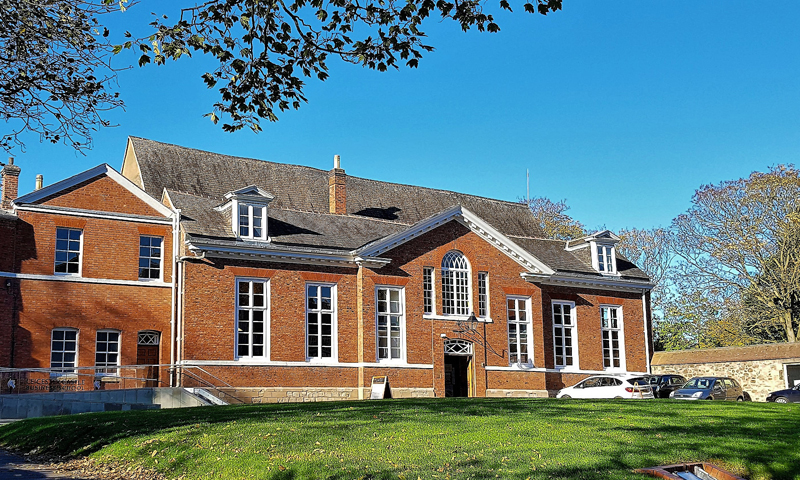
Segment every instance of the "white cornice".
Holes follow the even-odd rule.
[[[61,192],[72,187],[102,175],[106,175],[162,215],[166,217],[172,216],[174,212],[148,194],[128,179],[119,173],[107,164],[102,164],[53,184],[17,198],[13,201],[13,205],[18,206],[28,203],[33,203]]]
[[[372,257],[356,256],[349,254],[338,255],[334,254],[314,253],[258,247],[230,247],[205,244],[188,241],[187,246],[193,252],[203,252],[206,257],[245,259],[264,261],[271,261],[283,263],[294,263],[316,265],[337,266],[356,268],[359,264],[371,268],[380,268],[390,263],[389,259]]]
[[[14,206],[16,211],[25,211],[57,215],[73,216],[91,218],[98,218],[108,220],[116,220],[142,223],[172,225],[173,223],[172,219],[167,219],[159,217],[148,217],[133,215],[129,215],[113,212],[90,211],[66,207],[51,207],[47,205],[34,205],[27,204]]]
[[[12,278],[24,280],[51,281],[77,283],[83,283],[127,286],[148,287],[171,288],[172,284],[159,281],[146,281],[124,280],[82,277],[74,275],[49,275],[0,272],[0,277],[5,278]]]
[[[416,238],[452,220],[458,221],[489,243],[531,272],[553,274],[553,270],[473,213],[460,205],[455,205],[435,215],[421,221],[407,229],[371,243],[356,251],[359,255],[374,256],[379,255]]]
[[[531,283],[535,283],[544,285],[582,287],[597,289],[622,291],[631,292],[639,292],[652,289],[655,285],[647,281],[639,280],[616,279],[607,277],[598,278],[576,277],[555,274],[553,275],[533,275],[522,272],[521,277]]]

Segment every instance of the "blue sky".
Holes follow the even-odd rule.
[[[452,190],[513,201],[525,196],[525,169],[529,169],[531,195],[567,200],[571,215],[591,228],[603,225],[613,230],[664,226],[689,207],[692,193],[701,185],[744,176],[778,163],[796,163],[800,145],[800,3],[786,1],[757,5],[745,1],[668,2],[564,0],[564,10],[544,17],[517,12],[497,14],[501,33],[462,33],[454,23],[429,22],[427,32],[436,51],[424,57],[419,69],[382,73],[332,61],[329,81],[308,80],[305,92],[309,102],[296,111],[284,112],[277,123],[262,122],[264,132],[225,133],[203,116],[217,97],[199,78],[207,64],[199,57],[160,67],[135,68],[120,73],[119,84],[127,109],[107,115],[118,126],[96,132],[93,149],[84,156],[65,146],[40,144],[38,137],[26,136],[27,153],[13,152],[22,171],[20,193],[31,191],[36,173],[43,173],[47,185],[105,161],[119,170],[128,134],[215,152],[330,169],[334,153],[342,155],[342,166],[350,175]],[[111,26],[130,29],[145,22],[161,2],[142,0],[140,4],[113,19]]]

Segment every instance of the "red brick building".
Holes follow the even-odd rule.
[[[569,242],[546,239],[525,205],[445,191],[376,181],[346,175],[337,157],[332,171],[220,155],[131,137],[120,174],[105,165],[13,200],[12,214],[0,216],[0,225],[16,224],[13,244],[0,246],[21,252],[0,274],[13,283],[0,302],[13,295],[18,307],[0,319],[2,331],[14,329],[14,358],[9,360],[7,341],[0,350],[5,366],[70,369],[66,357],[82,367],[113,367],[108,348],[117,348],[116,365],[163,363],[158,381],[187,385],[210,383],[254,402],[368,397],[372,377],[387,375],[393,396],[542,396],[596,372],[648,372],[650,355],[649,278],[615,251],[617,237],[607,231]],[[143,349],[155,341],[158,359],[142,356]]]

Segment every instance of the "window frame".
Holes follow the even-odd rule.
[[[604,275],[617,275],[616,249],[614,244],[598,242],[591,242],[590,244],[592,261],[593,267],[600,273]],[[602,257],[601,258],[600,248],[603,252]]]
[[[565,370],[579,370],[579,356],[578,339],[577,314],[574,301],[560,300],[551,300],[551,318],[553,341],[553,352],[554,368]],[[572,323],[569,329],[572,342],[572,365],[567,365],[565,361],[560,365],[557,360],[556,341],[557,336],[556,331],[557,325],[555,321],[556,317],[555,308],[557,304],[562,307],[562,319],[561,328],[564,329],[563,318],[564,318],[563,307],[570,306],[570,318]],[[565,337],[562,340],[562,348],[567,348],[563,343]],[[566,352],[562,356],[566,359]]]
[[[79,356],[79,347],[80,333],[79,329],[72,327],[56,327],[51,330],[50,363],[50,377],[73,377],[77,376],[77,372]],[[56,341],[54,332],[75,333],[75,337],[74,341],[75,345],[75,350],[66,350],[65,346],[57,352],[62,354],[61,367],[53,367],[53,353],[56,352],[53,348],[53,343]],[[63,355],[67,353],[74,353],[73,367],[64,367]],[[67,342],[66,335],[65,338],[59,341]],[[66,372],[65,368],[69,368],[70,370]],[[60,371],[55,371],[55,369],[60,369]]]
[[[491,314],[490,305],[490,299],[489,290],[490,286],[489,281],[489,276],[488,272],[483,271],[478,273],[478,312],[477,317],[484,319],[490,318]]]
[[[337,284],[325,282],[306,282],[304,286],[304,302],[305,344],[305,352],[306,362],[338,362],[338,323]],[[312,311],[320,314],[318,325],[322,326],[321,314],[326,313],[331,313],[331,353],[330,357],[322,356],[322,346],[321,342],[316,346],[319,350],[317,356],[309,356],[309,313],[313,313],[309,308],[309,287],[315,287],[322,288],[329,287],[331,290],[331,310],[327,312],[322,309],[320,304],[319,309]],[[322,333],[317,334],[322,339]],[[318,298],[322,298],[320,293]]]
[[[247,277],[236,277],[234,299],[235,303],[234,330],[234,359],[238,361],[257,360],[269,360],[270,356],[271,296],[271,283],[269,278]],[[264,324],[262,333],[264,337],[263,342],[263,355],[252,355],[254,345],[253,340],[253,311],[262,311]],[[239,336],[240,312],[249,310],[248,321],[248,333],[249,342],[248,355],[242,355],[239,353],[240,341]],[[255,307],[253,300],[253,283],[264,283],[264,303],[263,307]],[[249,297],[248,305],[244,306],[240,305],[240,283],[249,283],[248,297]]]
[[[467,317],[473,312],[472,305],[472,273],[471,265],[465,254],[458,250],[450,250],[444,255],[440,264],[441,274],[442,302],[442,315],[452,317]],[[463,300],[463,304],[459,306],[458,294],[459,286],[457,273],[462,272],[466,281],[465,297]],[[445,289],[447,278],[453,278],[452,289],[452,294],[453,302],[452,311],[449,313],[445,302],[447,301],[447,293]],[[445,267],[445,260],[459,254],[466,267],[464,268],[454,268],[449,266]],[[454,275],[450,276],[448,272],[454,272]]]
[[[427,266],[423,268],[422,284],[423,292],[423,315],[436,315],[436,298],[435,291],[436,277],[435,273],[436,271],[435,267]],[[427,309],[429,305],[430,309],[428,311]]]
[[[534,361],[533,325],[532,316],[532,302],[530,296],[510,295],[506,295],[506,303],[507,343],[509,356],[508,360],[510,366],[534,366]],[[519,340],[519,325],[523,324],[527,326],[526,331],[527,362],[519,362],[519,348],[522,344]],[[511,358],[512,352],[511,324],[517,325],[516,329],[517,361],[513,362]],[[518,320],[519,302],[524,302],[526,317],[525,323]],[[514,300],[516,307],[515,312],[517,319],[512,321],[509,314],[509,301]]]
[[[95,370],[95,376],[100,377],[115,377],[119,376],[119,371],[121,351],[120,352],[121,342],[121,331],[117,329],[100,329],[96,331],[95,338],[95,360],[94,364]],[[116,345],[116,352],[102,352],[106,355],[112,353],[116,355],[116,361],[114,364],[107,361],[102,364],[98,364],[97,356],[101,354],[99,350],[100,341],[99,337],[101,333],[110,334],[117,334]],[[104,343],[108,344],[113,343],[107,339]],[[101,368],[106,370],[101,372]],[[111,372],[108,370],[114,370]]]
[[[624,326],[623,309],[621,305],[604,304],[600,306],[600,317],[601,347],[603,366],[603,371],[626,371],[626,354],[625,343]],[[605,332],[609,332],[609,342],[612,340],[611,336],[611,332],[617,332],[618,336],[619,366],[613,366],[613,348],[611,343],[609,343],[610,361],[610,366],[606,367],[606,348],[604,344],[606,340],[605,336]],[[603,326],[603,309],[613,310],[617,311],[617,328]],[[611,316],[609,312],[609,325],[611,325]]]
[[[82,265],[84,245],[84,229],[70,227],[56,226],[54,250],[54,263],[53,269],[54,275],[63,276],[71,276],[82,277]],[[58,250],[58,244],[59,240],[58,235],[59,230],[74,231],[80,232],[78,256],[78,262],[77,260],[78,272],[57,272],[56,267],[61,263],[67,265],[67,271],[70,263],[69,260],[62,262],[57,261],[59,251],[66,251],[64,250]],[[69,233],[66,240],[67,242],[67,251],[67,256],[73,250],[69,250],[69,241],[70,243]]]
[[[232,207],[231,214],[235,229],[235,233],[238,238],[243,239],[266,241],[268,239],[267,230],[267,205],[254,202],[236,200],[232,202]],[[261,209],[261,226],[262,234],[258,236],[253,235],[253,222],[255,209]],[[242,216],[240,212],[240,207],[247,207],[247,213],[246,217],[248,222],[246,226],[248,229],[248,235],[242,235],[241,230],[243,225],[241,222]]]
[[[139,256],[138,279],[141,281],[149,281],[153,282],[158,281],[163,281],[164,269],[164,237],[155,235],[140,235],[139,252]],[[142,257],[141,252],[143,246],[141,242],[143,238],[156,239],[160,239],[161,243],[159,247],[160,255],[158,259],[159,264],[158,269],[158,278],[150,278],[142,277],[141,274],[142,268],[141,263],[143,259],[154,259],[157,257]],[[153,267],[143,267],[151,271]],[[143,248],[148,248],[152,250],[152,245]]]
[[[377,363],[406,363],[406,316],[405,293],[405,288],[391,285],[375,285],[375,336],[376,340],[375,355]],[[389,335],[387,339],[389,354],[389,358],[380,358],[380,334],[379,317],[383,315],[379,310],[379,290],[384,290],[388,293],[394,291],[399,292],[400,314],[393,314],[390,312],[385,312],[384,316],[389,317],[389,322],[391,321],[391,317],[397,316],[399,319],[400,356],[397,358],[391,358],[391,325],[389,324]]]

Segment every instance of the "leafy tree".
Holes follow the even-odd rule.
[[[564,200],[554,202],[544,197],[537,197],[527,200],[520,200],[519,203],[527,204],[531,211],[537,219],[543,231],[548,238],[563,240],[568,240],[585,236],[587,233],[583,224],[565,213],[569,208]]]
[[[0,136],[0,147],[8,151],[15,146],[25,147],[19,136],[26,132],[39,134],[42,140],[57,143],[62,141],[80,150],[91,146],[91,131],[109,124],[102,116],[102,112],[123,105],[111,83],[115,73],[108,61],[113,49],[108,40],[108,31],[99,25],[96,17],[120,7],[109,6],[104,2],[40,0],[0,0],[0,117],[11,130]]]
[[[209,0],[182,9],[174,22],[164,15],[155,17],[150,34],[137,38],[126,32],[127,39],[114,46],[108,41],[108,30],[100,26],[99,16],[124,8],[126,0],[0,0],[0,61],[2,65],[0,93],[0,119],[15,121],[16,129],[2,137],[1,147],[7,150],[16,144],[22,146],[20,134],[34,131],[50,142],[64,141],[78,149],[90,147],[92,130],[109,124],[102,117],[102,111],[123,105],[109,84],[115,74],[109,63],[111,55],[127,49],[139,49],[139,65],[160,64],[201,53],[215,58],[216,68],[201,77],[209,88],[217,87],[221,96],[207,115],[214,123],[225,117],[222,128],[227,132],[247,128],[260,131],[260,119],[277,120],[277,112],[299,108],[306,99],[303,92],[306,78],[327,79],[330,58],[381,71],[402,66],[416,67],[423,54],[434,49],[425,43],[424,21],[455,20],[463,30],[500,31],[491,13],[485,13],[483,0],[365,0]],[[562,0],[522,0],[523,11],[545,15],[561,9]],[[508,0],[499,0],[499,10],[512,10]]]
[[[794,313],[800,286],[800,273],[797,269],[800,250],[796,212],[800,212],[800,172],[791,166],[778,166],[765,173],[755,172],[746,178],[703,187],[694,194],[689,211],[674,220],[675,250],[680,258],[676,268],[677,289],[683,295],[701,292],[706,305],[713,305],[716,312],[729,312],[729,325],[741,325],[745,330],[744,337],[758,338],[762,341],[785,341],[794,342],[798,340],[797,317]],[[735,318],[746,307],[746,321]],[[718,320],[726,317],[717,314],[707,316]]]

